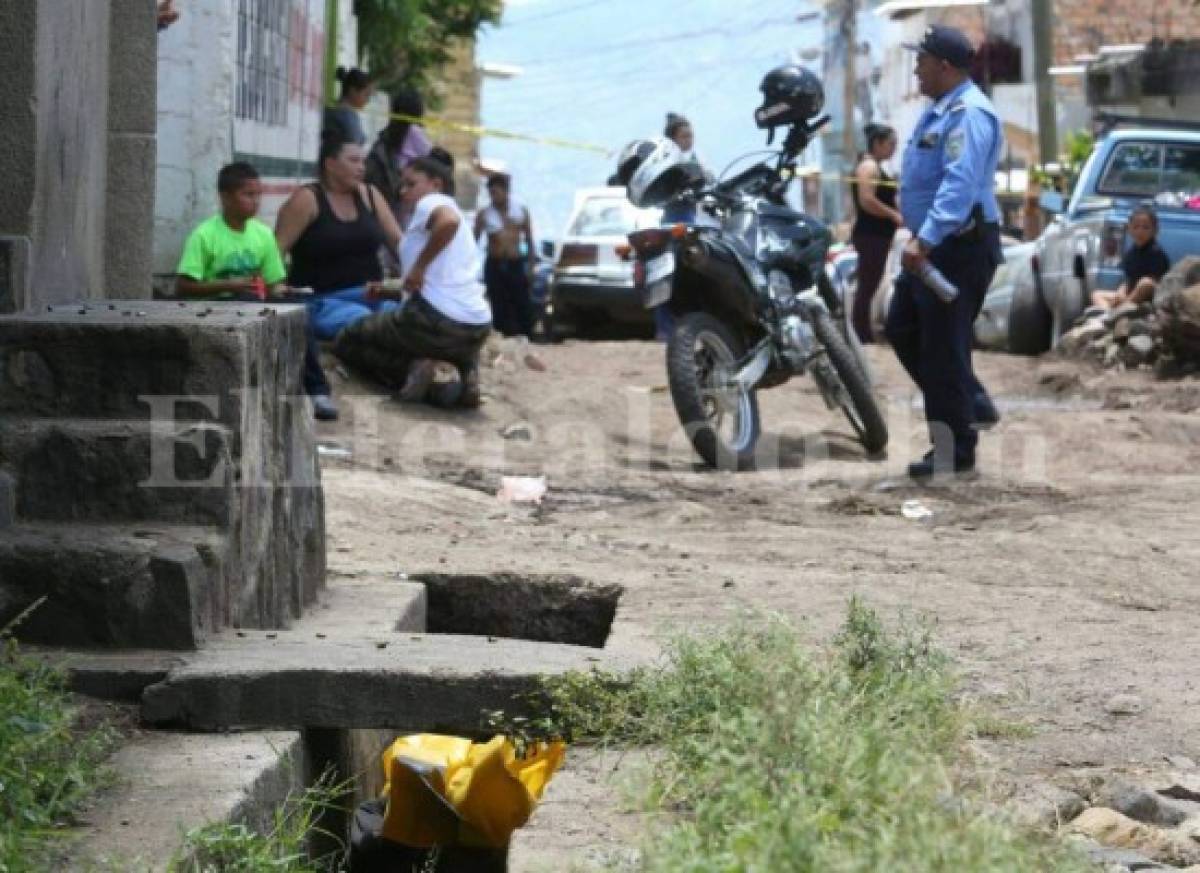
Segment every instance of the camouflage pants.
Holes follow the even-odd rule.
[[[389,387],[397,387],[403,384],[410,364],[416,359],[431,359],[454,364],[462,377],[477,369],[480,349],[491,329],[491,324],[473,325],[458,322],[447,317],[417,294],[408,300],[403,307],[366,316],[348,325],[337,335],[333,352],[349,366],[366,376]]]

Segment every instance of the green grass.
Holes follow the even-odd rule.
[[[532,727],[615,745],[653,746],[661,751],[644,781],[644,800],[655,824],[643,847],[645,871],[737,871],[923,871],[1082,871],[1094,869],[1061,844],[1014,828],[966,785],[974,784],[964,749],[968,737],[995,730],[995,724],[974,725],[974,713],[957,703],[952,667],[921,627],[887,631],[873,612],[853,600],[843,629],[829,649],[817,653],[782,619],[757,617],[725,631],[672,640],[664,665],[625,677],[575,675],[549,685],[551,716]]]
[[[318,829],[320,816],[324,810],[337,806],[348,789],[348,784],[334,785],[331,773],[326,773],[312,786],[290,797],[274,812],[273,823],[269,832],[261,834],[240,823],[212,823],[189,831],[180,851],[168,867],[169,873],[319,873],[337,868],[337,858],[311,859],[308,855],[309,839]],[[336,844],[341,838],[330,837]]]
[[[8,635],[9,628],[0,628],[0,873],[53,870],[51,857],[82,802],[110,777],[103,763],[115,740],[117,732],[107,727],[80,729],[79,712],[66,690],[62,673],[23,656]]]

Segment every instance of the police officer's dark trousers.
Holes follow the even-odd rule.
[[[922,392],[935,458],[941,462],[973,463],[978,434],[972,426],[978,406],[990,406],[990,400],[973,372],[971,358],[973,323],[980,310],[984,296],[1001,258],[997,226],[985,225],[969,237],[950,237],[930,253],[931,262],[961,291],[952,303],[943,302],[916,277],[904,271],[897,280],[884,330],[898,358]]]

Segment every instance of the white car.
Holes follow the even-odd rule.
[[[585,188],[576,192],[574,207],[558,246],[550,286],[550,298],[546,316],[554,335],[558,337],[575,333],[585,334],[605,324],[617,323],[653,331],[653,313],[644,307],[633,277],[633,263],[618,255],[618,247],[627,244],[627,235],[635,230],[658,226],[661,221],[661,210],[635,208],[627,198],[625,189],[620,187]]]

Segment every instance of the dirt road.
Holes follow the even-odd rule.
[[[937,636],[961,665],[966,691],[1034,729],[1028,738],[989,741],[981,747],[1002,776],[1061,780],[1099,772],[1145,773],[1171,770],[1166,756],[1200,757],[1200,638],[1196,631],[1200,566],[1200,382],[1157,384],[1145,373],[1103,374],[1069,363],[980,354],[976,366],[1004,413],[1003,423],[980,442],[980,479],[939,488],[912,486],[902,476],[904,465],[925,450],[923,419],[911,386],[887,349],[872,348],[870,356],[893,434],[887,460],[865,459],[844,421],[825,409],[810,380],[800,380],[762,395],[765,437],[778,455],[753,473],[731,474],[701,470],[681,434],[665,386],[662,346],[639,342],[572,343],[538,348],[547,370],[529,370],[511,348],[484,375],[485,407],[473,414],[400,406],[352,380],[337,385],[345,413],[341,422],[321,429],[324,443],[352,451],[350,459],[325,455],[331,578],[404,572],[569,573],[626,587],[610,646],[651,647],[664,629],[692,629],[727,620],[746,608],[777,610],[804,621],[818,640],[838,625],[850,595],[859,593],[886,615],[924,612],[937,620]],[[539,508],[506,506],[494,498],[501,475],[545,475],[550,493]],[[934,514],[926,521],[912,521],[899,511],[906,500],[918,500]],[[1134,695],[1129,707],[1109,706],[1118,694]]]

